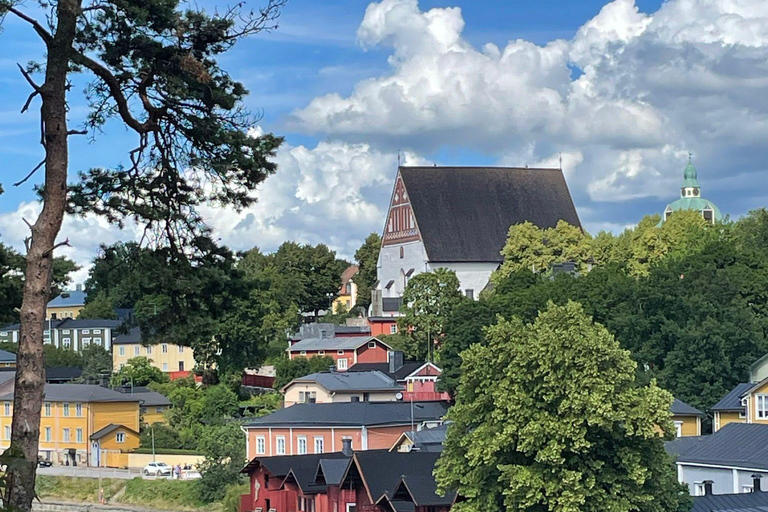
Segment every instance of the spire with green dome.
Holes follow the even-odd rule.
[[[698,174],[696,169],[692,163],[692,154],[689,153],[688,162],[683,173],[683,183],[681,189],[681,198],[666,206],[660,225],[664,223],[674,211],[683,210],[688,210],[699,211],[707,222],[714,223],[722,220],[722,215],[715,204],[701,197],[701,189],[698,180]]]

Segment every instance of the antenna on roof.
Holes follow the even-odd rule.
[[[401,151],[399,148],[397,152],[397,157],[398,167],[402,166],[401,165]]]
[[[562,161],[563,163],[562,153],[559,153],[559,168],[562,172]]]

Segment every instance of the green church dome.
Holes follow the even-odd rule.
[[[667,205],[659,225],[663,224],[674,211],[686,210],[697,211],[709,222],[714,223],[722,220],[722,215],[719,209],[713,202],[701,197],[701,190],[698,181],[697,171],[691,161],[691,155],[683,173],[683,183],[681,189],[681,197],[675,201]]]

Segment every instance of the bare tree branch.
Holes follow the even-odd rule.
[[[64,241],[56,244],[51,248],[43,253],[43,258],[50,256],[57,248],[65,246],[70,247],[72,247],[68,238]]]
[[[88,131],[84,129],[82,130],[69,130],[67,133],[67,135],[87,135],[88,133]]]
[[[7,10],[21,19],[31,24],[40,37],[42,38],[46,45],[50,45],[53,40],[52,36],[38,21],[15,8],[16,7],[8,6]]]
[[[14,188],[21,185],[30,179],[36,172],[38,170],[45,164],[46,160],[44,158],[40,163],[35,166],[23,179],[13,184]],[[31,225],[30,228],[31,230]]]

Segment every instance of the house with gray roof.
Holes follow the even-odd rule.
[[[676,437],[699,436],[702,434],[701,427],[701,419],[706,416],[703,412],[676,398],[675,397],[670,408],[673,417],[672,418],[676,431]]]
[[[87,319],[67,318],[62,320],[50,319],[44,321],[44,343],[53,345],[57,347],[79,351],[93,344],[101,346],[106,350],[111,350],[113,338],[118,334],[123,322],[119,320],[105,319]],[[17,323],[0,328],[0,342],[18,343],[20,325]]]
[[[739,423],[729,423],[711,435],[702,437],[698,442],[692,443],[683,449],[676,461],[679,481],[689,486],[690,495],[699,496],[704,495],[711,488],[711,494],[735,494],[752,492],[755,488],[755,480],[762,480],[768,482],[768,431],[768,425]]]
[[[290,359],[301,357],[311,358],[317,356],[327,356],[333,358],[337,371],[347,371],[351,366],[361,363],[388,363],[391,347],[374,336],[339,336],[335,335],[327,337],[312,337],[299,340],[290,340],[287,350]]]
[[[335,371],[319,372],[295,379],[283,387],[281,391],[284,395],[284,406],[288,407],[300,403],[324,403],[369,401],[376,402],[391,402],[402,398],[402,392],[406,389],[381,371],[351,372],[340,372]]]
[[[711,493],[700,496],[693,497],[693,505],[690,512],[768,512],[768,492],[759,490],[755,487],[756,491],[747,493],[716,495]],[[754,484],[760,484],[759,478]]]

